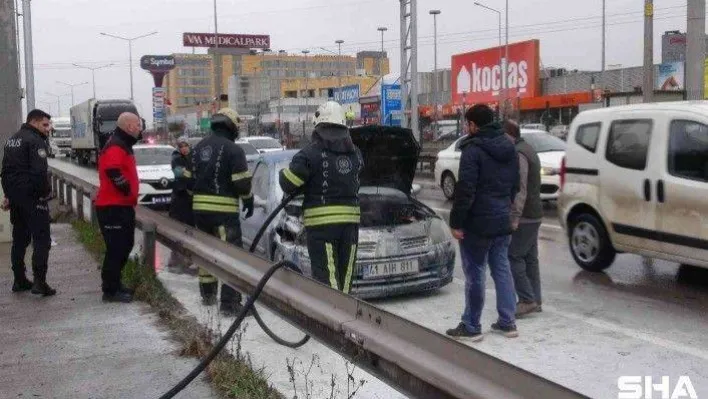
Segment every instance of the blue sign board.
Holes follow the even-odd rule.
[[[333,100],[341,104],[353,104],[359,102],[360,93],[360,89],[358,84],[356,85],[345,86],[340,89],[338,88],[334,90],[334,98]]]
[[[401,127],[402,123],[402,113],[401,88],[399,84],[387,85],[382,85],[381,106],[381,115],[383,116],[382,125],[395,126]]]

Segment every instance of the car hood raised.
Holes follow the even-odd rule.
[[[414,137],[411,129],[388,126],[364,126],[350,129],[352,140],[362,153],[365,165],[360,175],[361,186],[379,186],[395,188],[410,195],[420,152],[420,147]]]

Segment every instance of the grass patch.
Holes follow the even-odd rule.
[[[125,286],[135,291],[135,298],[149,304],[158,315],[162,323],[168,327],[174,340],[180,345],[180,356],[203,358],[213,347],[212,343],[219,339],[213,331],[203,326],[193,317],[188,315],[181,305],[160,282],[153,270],[146,267],[140,262],[130,259],[123,270],[122,280]],[[270,386],[263,369],[254,370],[249,357],[243,358],[238,350],[237,358],[223,351],[214,360],[204,372],[212,385],[222,397],[244,399],[281,399],[285,397]],[[105,251],[105,246],[99,229],[90,223],[80,220],[73,220],[72,225],[80,241],[97,259],[101,259]],[[237,331],[236,338],[239,349],[241,335]]]

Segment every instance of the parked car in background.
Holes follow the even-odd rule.
[[[239,147],[243,149],[246,156],[247,161],[249,170],[252,173],[255,167],[256,163],[260,156],[259,152],[250,142],[243,140],[236,140],[235,142]]]
[[[521,130],[522,129],[533,130],[547,131],[547,128],[545,124],[539,123],[531,123],[529,124],[524,124],[520,125]]]
[[[361,186],[359,193],[362,214],[356,264],[353,278],[352,295],[362,298],[372,298],[439,289],[452,281],[456,253],[453,241],[446,223],[429,208],[413,197],[413,183],[419,149],[411,130],[393,127],[369,126],[351,129],[352,139],[362,152],[365,167],[360,176]],[[274,220],[257,246],[260,255],[272,260],[288,259],[300,267],[305,275],[312,276],[302,215],[302,197],[291,202]],[[287,167],[296,151],[263,154],[257,164],[252,180],[255,208],[253,216],[242,221],[243,242],[249,247],[267,217],[284,198],[277,179],[280,170]]]
[[[537,152],[541,162],[541,199],[545,201],[557,199],[559,194],[561,161],[565,153],[566,143],[544,131],[525,129],[521,129],[521,135]],[[434,173],[436,182],[440,185],[446,198],[453,199],[455,187],[458,179],[459,164],[461,152],[459,147],[462,137],[444,150],[439,152]]]
[[[285,149],[281,143],[277,140],[271,137],[265,136],[251,136],[242,138],[239,140],[245,141],[251,144],[256,148],[259,153],[263,153],[277,151],[281,151]]]
[[[565,141],[567,138],[568,130],[568,126],[566,125],[556,125],[551,128],[549,133],[555,137],[559,138]]]
[[[168,145],[159,145],[141,144],[133,147],[140,184],[139,189],[138,204],[150,207],[161,208],[169,206],[174,179],[174,175],[171,166],[172,154],[176,148]]]
[[[572,122],[568,139],[568,147],[561,174],[562,186],[559,204],[559,218],[568,235],[571,253],[577,264],[584,269],[591,271],[602,271],[613,263],[616,253],[623,252],[708,268],[708,136],[708,104],[704,102],[666,102],[612,107],[581,112]]]

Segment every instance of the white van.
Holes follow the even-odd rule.
[[[641,104],[598,109],[582,112],[572,122],[567,142],[567,151],[561,167],[561,193],[559,199],[559,218],[568,235],[571,252],[576,262],[587,271],[602,271],[611,265],[617,252],[625,252],[708,268],[708,101]]]

